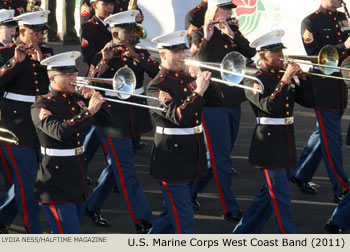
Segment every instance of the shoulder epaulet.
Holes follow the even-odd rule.
[[[164,80],[165,79],[165,75],[160,72],[155,76],[155,77],[154,79],[150,81],[150,85],[153,84],[157,84],[157,85],[161,84]]]
[[[259,70],[253,75],[256,77],[263,74],[264,72],[260,70]]]
[[[82,24],[82,27],[85,27],[91,25],[96,25],[93,19],[91,19],[93,18],[89,19]]]
[[[198,5],[190,11],[193,13],[195,13],[202,9],[204,7],[200,4]]]

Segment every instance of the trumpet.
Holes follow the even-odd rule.
[[[105,100],[118,103],[130,105],[157,110],[165,112],[167,108],[166,104],[160,99],[153,97],[139,94],[135,94],[136,81],[136,77],[134,73],[130,68],[126,67],[122,67],[117,71],[112,79],[102,78],[81,77],[77,77],[77,80],[71,83],[73,85],[77,87],[85,87],[97,90],[108,92],[113,92],[119,100],[104,97]],[[158,101],[161,105],[161,107],[157,107],[138,103],[134,102],[124,101],[132,96],[149,99]],[[89,84],[91,82],[112,85],[112,89],[108,88],[97,87]]]
[[[264,89],[263,83],[256,77],[245,74],[246,70],[246,61],[243,55],[237,52],[229,52],[224,58],[221,63],[216,63],[196,61],[196,60],[185,59],[184,62],[187,65],[197,66],[200,67],[215,71],[220,71],[222,79],[215,78],[211,78],[212,81],[224,84],[229,86],[241,88],[254,91],[259,93],[263,93]],[[254,88],[246,86],[239,84],[243,79],[243,78],[252,79],[260,85],[260,88]],[[216,64],[218,66],[212,66]]]
[[[146,30],[141,24],[137,23],[136,26],[137,24],[136,28],[136,32],[137,36],[141,39],[145,39],[147,36],[147,32]],[[128,10],[132,10],[137,9],[137,0],[131,0],[129,1]]]
[[[6,144],[17,145],[19,144],[19,140],[15,134],[9,130],[4,128],[0,128],[0,142],[5,142]]]
[[[27,3],[26,12],[31,12],[42,11],[42,9],[38,4],[37,2],[39,1],[35,0],[27,0]]]

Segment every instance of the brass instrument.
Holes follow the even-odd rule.
[[[131,0],[129,1],[128,10],[133,10],[137,8],[137,0]]]
[[[31,12],[42,11],[42,8],[40,6],[36,5],[37,1],[38,0],[27,0],[27,5],[26,12]]]
[[[102,78],[81,77],[77,77],[77,81],[70,83],[77,87],[85,87],[90,88],[95,90],[99,90],[107,92],[113,92],[120,100],[109,98],[103,98],[109,101],[114,102],[136,106],[158,110],[165,112],[167,108],[166,104],[160,99],[153,97],[144,95],[134,94],[136,83],[136,77],[134,73],[130,68],[126,67],[122,67],[117,71],[112,79]],[[163,107],[158,107],[132,102],[124,101],[132,96],[155,100],[159,102]],[[98,87],[88,84],[91,82],[106,84],[112,85],[113,89]]]
[[[344,10],[347,20],[350,21],[350,15],[345,2],[343,0],[341,4]]]
[[[6,144],[17,145],[19,144],[19,140],[15,134],[9,130],[8,130],[4,128],[0,128],[0,142],[4,142]]]
[[[203,62],[194,60],[186,59],[184,61],[186,65],[196,66],[220,72],[222,79],[215,78],[211,78],[212,81],[224,84],[230,86],[251,90],[259,93],[263,93],[264,89],[263,83],[256,77],[245,74],[246,70],[246,61],[243,55],[237,52],[229,52],[224,58],[221,63]],[[254,88],[246,86],[239,84],[244,78],[251,79],[260,84],[260,88]]]
[[[137,25],[136,28],[136,32],[137,36],[141,39],[145,39],[147,36],[147,32],[145,28],[139,23],[135,24]],[[128,10],[133,10],[137,9],[137,0],[131,0],[129,1]]]
[[[339,60],[339,56],[337,51],[335,47],[331,45],[327,45],[322,48],[317,56],[309,56],[289,55],[285,55],[281,60],[287,62],[294,62],[300,64],[311,65],[315,67],[318,67],[323,74],[314,73],[308,72],[309,75],[319,76],[320,77],[338,79],[346,81],[349,81],[350,79],[342,77],[336,76],[332,76],[333,73],[338,70],[338,71],[349,70],[348,68],[340,67],[338,65]],[[304,62],[306,61],[310,61],[312,63]]]

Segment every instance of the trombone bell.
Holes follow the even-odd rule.
[[[230,73],[221,71],[221,78],[224,80],[234,83],[239,83],[241,82],[246,71],[246,61],[244,57],[244,56],[237,52],[232,52],[227,54],[224,58],[221,63],[221,69],[223,69],[231,72],[234,74],[228,74]]]
[[[126,67],[122,67],[116,72],[114,76],[112,86],[113,84],[113,89],[116,93],[116,95],[119,99],[124,100],[128,99],[134,93],[136,85],[136,77],[134,73],[130,68]],[[124,93],[120,93],[120,91],[122,92]]]
[[[321,72],[326,75],[330,75],[339,70],[338,64],[339,60],[339,56],[337,51],[335,47],[331,45],[327,45],[323,47],[322,47],[318,55],[319,56],[310,56],[290,55],[286,55],[284,56],[286,60],[290,59],[295,62],[297,63],[315,66],[318,66]],[[301,61],[310,61],[313,63],[299,62]]]
[[[333,74],[336,70],[336,68],[327,68],[327,66],[329,66],[338,67],[339,57],[338,53],[335,47],[330,45],[325,45],[321,50],[318,56],[318,60],[319,64],[324,65],[326,66],[322,67],[324,66],[320,66],[320,69],[324,74],[329,75]]]

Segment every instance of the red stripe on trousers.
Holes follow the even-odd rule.
[[[176,227],[178,235],[179,234],[181,234],[181,228],[180,221],[177,210],[176,206],[170,191],[169,190],[167,186],[167,183],[164,181],[162,181],[162,185],[163,185],[165,189],[168,194],[172,207],[173,210],[176,223]]]
[[[9,182],[12,187],[13,183],[13,182],[10,170],[7,164],[7,162],[4,155],[3,151],[0,147],[0,157],[2,161],[6,175]]]
[[[110,147],[112,151],[112,154],[115,160],[117,166],[117,170],[119,174],[120,178],[120,182],[124,197],[130,214],[135,223],[139,224],[142,222],[136,218],[133,212],[133,211],[129,198],[128,194],[127,189],[124,182],[124,177],[121,166],[114,147],[112,142],[112,138],[111,137],[107,137],[108,142]],[[108,152],[107,153],[108,155]]]
[[[277,218],[278,224],[282,233],[282,234],[286,234],[285,230],[284,229],[280,214],[278,206],[275,195],[274,194],[270,178],[267,169],[263,169],[265,174],[266,180],[267,182],[270,195],[270,196],[272,200],[275,212]]]
[[[347,187],[339,175],[336,173],[332,157],[330,153],[329,148],[327,137],[325,131],[324,125],[321,112],[319,111],[321,110],[316,110],[319,119],[319,123],[325,147],[326,154],[331,168],[335,175],[342,187],[343,191],[347,191],[348,189]]]
[[[107,147],[104,141],[102,141],[102,146],[106,156],[107,158],[109,154],[108,151]]]
[[[222,191],[219,179],[215,160],[214,156],[211,142],[207,127],[203,116],[202,118],[202,123],[203,125],[206,138],[207,145],[209,152],[212,166],[215,179],[221,204],[223,209],[224,214],[228,213],[227,212],[227,208],[226,205]]]
[[[10,147],[9,146],[5,147],[7,148],[10,158],[13,164],[14,169],[16,173],[18,181],[20,188],[21,199],[23,214],[24,223],[29,234],[30,233],[31,233],[30,229],[28,212],[26,203],[26,199],[24,191],[24,189],[21,177],[16,163],[14,158]]]
[[[49,202],[49,206],[52,213],[56,222],[57,226],[58,229],[60,234],[64,234],[60,219],[59,218],[57,210],[54,204],[50,203]]]

